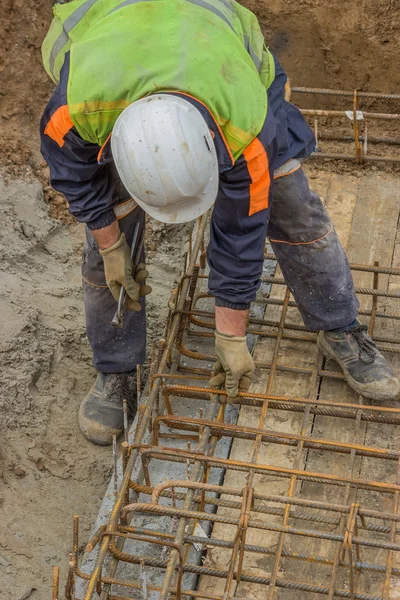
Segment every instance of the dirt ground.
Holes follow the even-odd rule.
[[[15,180],[6,184],[0,178],[0,204],[3,217],[0,247],[1,275],[0,309],[1,319],[0,361],[1,377],[0,400],[0,523],[0,598],[18,600],[35,587],[29,598],[43,600],[49,596],[51,564],[60,563],[64,566],[71,542],[71,519],[74,512],[81,516],[84,536],[88,534],[108,482],[112,463],[111,450],[94,446],[81,435],[77,426],[77,409],[95,376],[91,363],[91,352],[85,337],[80,275],[81,227],[61,224],[48,217],[41,184],[37,181]],[[151,267],[153,294],[148,303],[149,317],[149,343],[162,334],[169,293],[177,274],[182,245],[178,237],[175,246],[170,235],[167,245],[159,241],[161,259]]]
[[[83,540],[94,519],[109,477],[111,466],[110,450],[96,447],[86,442],[77,429],[76,408],[95,376],[85,335],[79,267],[82,231],[67,214],[63,199],[48,187],[48,172],[39,152],[38,123],[44,106],[53,86],[41,66],[40,46],[51,19],[51,0],[0,0],[1,16],[0,31],[0,200],[2,211],[2,233],[0,243],[0,313],[1,317],[0,354],[1,383],[0,396],[0,598],[7,600],[43,600],[49,597],[51,565],[61,564],[64,572],[71,541],[72,514],[80,513]],[[362,0],[350,3],[338,0],[247,0],[244,4],[255,11],[261,22],[268,44],[278,55],[295,85],[399,92],[400,87],[399,46],[400,10],[397,0]],[[148,242],[153,293],[149,300],[149,342],[160,335],[165,317],[167,298],[181,265],[185,235],[181,230],[160,228],[152,224]]]

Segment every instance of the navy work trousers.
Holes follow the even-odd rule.
[[[117,304],[107,286],[104,273],[103,259],[100,253],[96,242],[90,230],[86,228],[86,237],[83,252],[82,272],[87,336],[93,352],[93,363],[96,370],[107,373],[114,373],[127,372],[136,369],[136,364],[141,364],[145,361],[146,345],[146,323],[145,300],[141,297],[142,310],[138,312],[126,310],[123,328],[119,329],[112,326],[111,322],[117,308]],[[138,221],[143,229],[145,225],[145,217],[144,212],[138,205],[133,211],[119,220],[120,231],[125,233],[127,244],[131,246],[134,227]]]
[[[296,171],[274,179],[273,195],[268,232],[268,236],[290,290],[294,296],[306,326],[313,331],[336,329],[352,323],[357,315],[358,304],[347,259],[338,237],[318,195],[310,190],[307,179],[302,169],[297,165]],[[86,242],[84,247],[82,272],[83,276],[87,334],[93,353],[94,366],[99,371],[110,373],[130,371],[145,360],[146,334],[146,321],[144,300],[141,312],[126,311],[124,329],[115,329],[110,325],[117,306],[105,282],[103,261],[91,231],[86,230]],[[139,221],[144,228],[144,212],[138,207],[118,222],[130,245],[135,224]]]
[[[274,179],[273,198],[267,234],[286,281],[296,301],[306,327],[313,331],[337,329],[351,324],[356,318],[359,304],[355,293],[350,269],[345,253],[331,221],[318,195],[310,190],[307,178],[300,166],[294,172]]]

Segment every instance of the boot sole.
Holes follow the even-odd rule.
[[[341,368],[347,382],[352,389],[361,395],[373,400],[380,401],[389,401],[398,400],[400,390],[398,390],[397,394],[389,393],[381,393],[374,390],[371,391],[370,384],[363,384],[354,379],[343,362],[339,359],[320,333],[317,338],[317,345],[326,357],[335,361]]]
[[[80,429],[84,436],[91,442],[97,445],[106,446],[111,445],[113,440],[113,436],[116,435],[117,439],[123,433],[123,429],[119,430],[110,428],[106,429],[104,426],[100,426],[96,427],[96,424],[92,421],[86,418],[82,413],[81,406],[78,413],[78,421]]]

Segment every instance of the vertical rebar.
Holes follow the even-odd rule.
[[[114,493],[116,497],[118,493],[118,489],[117,468],[117,440],[116,435],[113,435],[112,442],[113,463],[114,479]]]
[[[276,366],[282,340],[283,333],[290,297],[290,291],[287,286],[281,312],[277,335],[275,339],[275,343],[272,358],[266,389],[266,394],[270,394],[272,389],[276,370]],[[262,435],[258,434],[254,442],[253,450],[251,460],[252,463],[257,463],[262,442]],[[263,403],[257,428],[264,429],[269,406],[269,401],[265,400]],[[254,476],[254,470],[250,468],[246,485],[250,488],[253,488]],[[272,583],[272,587],[269,588],[273,598],[274,583]]]
[[[68,565],[68,571],[65,588],[65,596],[66,600],[75,600],[75,572],[76,564],[71,554],[70,559]]]
[[[124,441],[121,445],[121,451],[122,467],[123,477],[127,476],[126,475],[127,467],[129,456],[129,445],[128,441]],[[127,487],[125,491],[124,504],[128,504],[129,502],[129,487]]]
[[[72,555],[76,566],[78,564],[79,544],[79,517],[78,515],[74,515],[73,520],[73,553]]]
[[[123,398],[123,412],[124,432],[124,441],[128,443],[128,409],[127,400]]]
[[[60,570],[58,566],[53,566],[52,573],[52,600],[59,600],[59,588]]]
[[[385,579],[383,589],[383,600],[389,600],[390,589],[391,579],[393,567],[393,551],[389,549],[386,565]],[[393,509],[393,513],[398,515],[400,503],[400,496],[398,492],[394,492]],[[396,522],[392,521],[391,527],[390,540],[391,542],[395,542],[397,531]],[[397,466],[396,479],[396,483],[400,483],[400,460]]]
[[[140,562],[140,577],[142,589],[142,600],[148,600],[147,576],[145,569],[144,559]]]
[[[314,134],[316,143],[315,144],[315,150],[318,150],[319,143],[318,140],[318,120],[316,117],[314,120]]]
[[[150,382],[150,394],[151,392],[153,387],[155,371],[156,371],[155,361],[156,349],[156,341],[154,341],[152,345],[151,351],[150,366],[149,380]]]
[[[139,364],[137,364],[136,369],[136,383],[137,401],[138,406],[140,401],[141,395],[141,382],[142,366]]]
[[[374,331],[376,318],[378,300],[378,296],[372,296],[372,304],[370,321],[368,331],[369,335],[372,336]],[[379,289],[379,273],[375,272],[373,275],[373,289]],[[379,261],[374,261],[374,266],[379,267]]]
[[[357,90],[354,90],[353,99],[353,123],[354,133],[355,147],[356,159],[357,163],[362,163],[362,155],[361,148],[359,140],[359,131],[357,115],[358,109],[358,94]]]
[[[364,156],[366,157],[368,153],[368,123],[366,119],[364,121],[364,137],[363,148]]]

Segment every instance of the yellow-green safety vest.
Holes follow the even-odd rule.
[[[264,39],[255,15],[234,0],[127,0],[120,2],[113,0],[74,0],[66,4],[54,5],[54,18],[42,47],[43,62],[46,70],[54,82],[58,83],[66,52],[70,51],[70,65],[67,94],[68,108],[74,126],[83,139],[102,145],[110,133],[119,114],[133,102],[154,92],[175,91],[191,95],[206,106],[220,128],[235,160],[261,131],[267,111],[267,90],[275,77],[273,57],[264,44]]]

